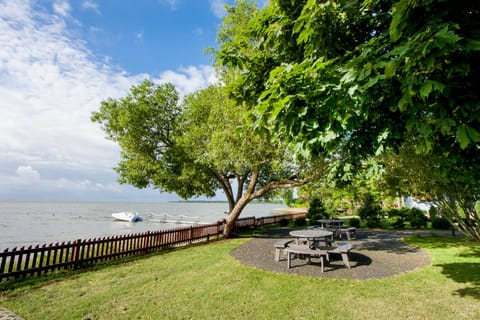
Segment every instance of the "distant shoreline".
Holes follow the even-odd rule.
[[[285,207],[283,208],[276,208],[271,210],[274,212],[291,213],[306,213],[308,212],[308,208],[297,208]]]

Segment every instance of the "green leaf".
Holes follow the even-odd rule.
[[[274,104],[274,108],[272,112],[271,117],[274,119],[276,119],[279,114],[284,110],[284,108],[290,104],[290,96],[287,96],[282,99]]]
[[[449,26],[452,26],[448,25],[442,29],[435,34],[434,37],[437,42],[439,45],[448,44],[453,44],[463,39],[454,32],[455,31],[449,30]]]
[[[349,87],[348,92],[348,94],[351,96],[353,96],[356,91],[357,91],[358,87],[358,85],[356,85]]]
[[[385,67],[385,74],[386,78],[389,78],[395,75],[396,70],[398,66],[398,62],[396,61],[391,61],[387,63]]]
[[[480,141],[480,134],[478,131],[471,127],[466,125],[462,125],[457,129],[456,136],[457,140],[459,143],[461,148],[464,149],[469,145],[472,143],[476,143]]]
[[[406,110],[409,105],[411,101],[411,99],[410,97],[406,92],[402,97],[398,103],[398,109],[402,112],[406,111]]]
[[[472,39],[467,39],[465,47],[470,50],[476,51],[480,51],[480,40]]]
[[[356,77],[354,71],[350,69],[349,71],[345,72],[344,76],[342,77],[340,81],[343,83],[349,83],[354,81]]]
[[[397,41],[401,36],[403,31],[404,25],[404,17],[407,16],[406,12],[408,8],[409,1],[403,0],[401,0],[394,5],[392,9],[392,23],[391,21],[389,32],[391,37],[393,41]]]
[[[441,119],[438,121],[437,128],[439,128],[440,132],[445,135],[448,134],[450,134],[451,130],[456,124],[456,122],[452,119],[448,118],[446,119]]]
[[[320,139],[321,142],[326,143],[327,143],[337,138],[338,137],[336,133],[335,132],[331,130],[326,130],[322,135]]]
[[[437,81],[431,80],[430,80],[425,83],[424,83],[420,89],[420,96],[425,99],[425,98],[429,98],[428,97],[432,91],[437,91],[441,92],[444,90],[445,86],[445,85]]]

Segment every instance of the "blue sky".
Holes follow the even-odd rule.
[[[137,190],[132,187],[118,184],[116,174],[112,169],[119,160],[119,149],[113,142],[106,140],[98,125],[90,121],[91,112],[99,109],[101,101],[109,97],[117,98],[125,95],[131,86],[148,78],[157,83],[172,82],[183,96],[216,81],[209,56],[204,54],[204,49],[215,46],[216,31],[224,14],[223,1],[217,0],[24,0],[0,0],[0,121],[0,200],[75,200],[82,201],[93,200],[160,201],[177,200],[176,195],[162,194],[154,190]]]

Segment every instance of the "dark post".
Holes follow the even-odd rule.
[[[455,229],[453,225],[449,226],[451,227],[451,235],[454,236],[455,236]]]
[[[190,228],[189,243],[190,244],[192,244],[193,234],[193,224]]]
[[[144,244],[145,252],[146,253],[150,252],[149,251],[150,242],[150,238],[151,236],[150,231],[147,231],[145,234]]]
[[[79,267],[80,247],[81,239],[77,239],[73,244],[72,262],[72,266],[75,270],[76,269]]]
[[[9,250],[7,247],[3,252],[2,257],[1,255],[0,272],[0,282],[3,278],[4,272],[5,271],[5,267],[7,256],[7,254]]]

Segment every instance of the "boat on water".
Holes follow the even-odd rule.
[[[137,212],[118,212],[116,213],[112,213],[112,215],[115,219],[123,221],[132,222],[142,221],[143,220],[142,217],[139,216]]]

